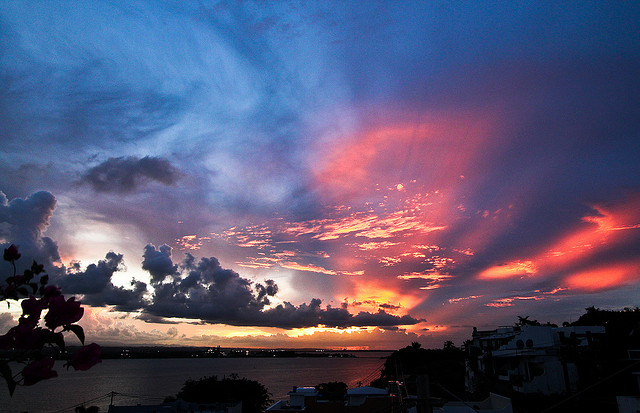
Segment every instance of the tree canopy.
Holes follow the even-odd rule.
[[[387,358],[380,377],[370,384],[376,387],[385,388],[388,382],[398,380],[404,382],[410,393],[416,394],[415,382],[418,375],[428,375],[431,383],[444,387],[449,391],[460,395],[464,395],[464,359],[465,355],[463,351],[454,346],[452,342],[445,343],[443,349],[423,349],[419,343],[415,342],[410,345],[395,351]],[[439,393],[438,386],[431,386],[434,395]]]
[[[205,403],[229,403],[242,401],[242,413],[259,413],[264,411],[272,401],[269,393],[266,387],[259,382],[238,377],[234,375],[231,377],[218,380],[217,376],[205,377],[198,380],[187,380],[178,394],[176,396],[188,402]]]

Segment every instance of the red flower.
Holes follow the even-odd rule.
[[[9,261],[14,261],[19,259],[21,255],[21,254],[18,253],[18,248],[13,244],[12,243],[9,247],[4,249],[4,260]]]
[[[78,321],[83,317],[84,310],[81,306],[81,303],[75,301],[75,297],[72,297],[65,301],[63,296],[61,295],[49,299],[49,310],[45,318],[45,325],[52,330],[60,326],[69,325]]]
[[[31,363],[24,367],[21,373],[24,379],[24,385],[27,386],[32,385],[40,381],[58,376],[56,371],[52,370],[54,363],[54,359],[50,357],[47,357],[40,360],[35,361]]]
[[[76,370],[86,371],[92,367],[96,364],[101,362],[100,355],[100,346],[94,342],[90,344],[82,347],[76,351],[65,365],[67,368],[72,367]]]

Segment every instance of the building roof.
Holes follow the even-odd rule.
[[[352,395],[386,395],[388,394],[387,390],[377,388],[369,386],[361,386],[363,387],[359,387],[347,390],[347,395],[351,396]]]
[[[296,387],[295,386],[294,391],[287,393],[290,395],[299,395],[310,396],[317,395],[319,394],[315,388],[316,387]]]

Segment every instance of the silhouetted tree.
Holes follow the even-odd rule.
[[[447,351],[451,351],[458,350],[460,349],[456,347],[452,341],[448,340],[444,342],[443,346],[443,350]]]
[[[464,396],[464,378],[465,370],[464,361],[465,353],[451,344],[446,349],[423,349],[419,343],[415,342],[411,345],[393,352],[387,359],[379,377],[370,384],[375,387],[385,388],[389,381],[403,381],[409,393],[416,394],[416,379],[418,375],[429,375],[429,381],[435,386],[431,387],[433,396],[444,396],[449,397],[446,393],[442,393],[437,384],[460,396]]]
[[[245,378],[240,379],[235,375],[230,378],[225,378],[218,380],[216,376],[210,377],[205,377],[198,380],[187,380],[178,394],[177,397],[189,402],[204,403],[230,403],[242,401],[242,413],[260,413],[264,411],[272,401],[267,388],[257,381],[249,380]]]
[[[345,398],[347,391],[347,384],[343,382],[329,382],[325,383],[322,383],[315,386],[316,390],[321,394],[320,399],[335,401],[343,400]]]
[[[526,326],[524,325],[533,326],[540,326],[541,324],[539,321],[535,320],[529,320],[529,316],[521,317],[523,316],[518,316],[518,322],[515,323],[515,326]]]

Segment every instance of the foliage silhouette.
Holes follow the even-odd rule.
[[[387,387],[389,381],[400,381],[404,382],[410,394],[417,394],[417,378],[421,375],[428,375],[431,383],[436,383],[459,396],[464,396],[464,379],[465,367],[464,363],[465,353],[450,342],[444,344],[444,349],[425,349],[417,342],[413,342],[410,346],[394,351],[387,359],[381,372],[380,377],[372,382],[371,386],[382,388]],[[434,396],[443,397],[449,397],[444,393],[440,394],[437,386],[430,386]]]
[[[44,267],[33,260],[32,266],[21,274],[17,274],[16,261],[22,256],[14,244],[4,249],[3,258],[13,266],[13,275],[6,278],[5,285],[0,285],[0,301],[6,301],[9,307],[12,301],[21,300],[22,314],[19,318],[17,326],[13,327],[5,334],[0,337],[0,350],[6,351],[8,356],[0,359],[0,375],[5,379],[11,397],[18,385],[29,386],[46,379],[57,377],[57,373],[53,368],[55,363],[54,356],[59,356],[65,353],[64,332],[73,332],[83,345],[85,337],[82,327],[76,324],[83,316],[84,310],[74,296],[66,300],[57,286],[48,285],[49,276],[44,272]],[[93,343],[77,350],[69,359],[65,365],[67,369],[72,366],[75,370],[87,370],[100,361],[100,346]],[[18,373],[14,374],[10,366],[10,361],[25,365]],[[46,309],[46,315],[41,316]]]
[[[187,380],[178,394],[177,397],[188,402],[205,403],[229,403],[242,401],[242,413],[260,413],[264,411],[272,401],[267,388],[257,381],[249,380],[245,378],[239,379],[237,375],[233,375],[229,378],[225,378],[218,380],[216,376],[202,378],[198,380]]]
[[[315,386],[316,390],[321,394],[320,399],[325,400],[335,401],[339,401],[344,400],[347,393],[347,383],[334,381],[335,382],[331,382],[321,383]]]

